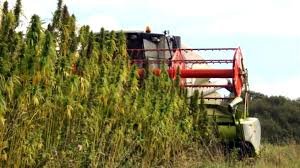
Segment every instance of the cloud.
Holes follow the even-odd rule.
[[[300,98],[300,89],[298,88],[300,85],[300,76],[295,76],[297,77],[292,77],[286,80],[284,80],[273,82],[268,81],[268,83],[261,83],[258,81],[264,81],[262,80],[255,80],[255,82],[252,82],[251,85],[251,90],[258,92],[260,92],[270,96],[276,96],[280,95],[294,99]]]
[[[100,28],[103,27],[106,29],[111,30],[118,30],[122,28],[119,25],[119,24],[115,18],[111,16],[98,15],[94,15],[87,18],[86,21],[81,22],[81,24],[88,25],[90,25],[92,30],[95,31],[100,31]]]
[[[287,0],[283,1],[277,0],[254,0],[250,1],[232,0],[212,0],[208,1],[194,0],[177,1],[167,0],[162,1],[158,0],[145,1],[145,4],[156,15],[156,19],[162,18],[166,21],[170,20],[175,21],[176,24],[182,27],[184,23],[191,30],[195,31],[200,28],[203,34],[231,34],[235,33],[248,34],[257,34],[286,36],[287,35],[293,36],[294,35],[300,36],[300,22],[296,22],[296,21],[300,15],[300,11],[298,8],[300,5],[300,1],[294,0]]]
[[[296,0],[263,0],[265,1],[257,0],[248,1],[234,0],[212,0],[208,1],[200,0],[162,0],[125,0],[76,0],[64,0],[71,12],[76,14],[80,22],[85,23],[89,23],[93,27],[99,27],[98,21],[90,22],[91,18],[99,18],[108,23],[101,23],[114,28],[121,23],[120,18],[124,19],[128,15],[128,22],[132,24],[138,15],[141,18],[135,22],[151,22],[152,25],[156,25],[161,27],[166,24],[173,28],[179,27],[184,28],[190,28],[190,31],[195,32],[200,29],[202,34],[231,34],[235,33],[250,34],[262,34],[300,36],[300,22],[296,21],[300,15],[298,8],[300,5],[300,1]],[[55,10],[57,1],[23,0],[24,12],[28,20],[32,14],[36,13],[40,15],[44,20],[48,21],[52,16],[52,12]],[[15,4],[15,0],[8,0],[11,4]]]
[[[149,8],[152,8],[156,12],[159,17],[168,18],[177,18],[177,24],[187,24],[192,30],[201,28],[202,33],[217,34],[232,34],[236,33],[247,34],[262,34],[266,35],[291,36],[295,35],[300,36],[300,22],[296,21],[300,15],[300,11],[298,8],[300,5],[300,1],[294,0],[287,0],[283,1],[277,0],[253,0],[249,1],[233,0],[225,0],[227,1],[217,0],[204,1],[194,0],[179,1],[175,2],[170,0],[158,1],[160,0],[152,0],[153,3],[149,3]]]
[[[52,13],[56,8],[56,1],[50,1],[32,0],[22,0],[22,8],[23,12],[22,13],[26,18],[26,19],[30,20],[30,18],[33,14],[37,14],[38,15],[43,19],[50,19],[48,18],[52,17]],[[8,0],[8,1],[10,8],[14,8],[13,7],[15,4],[16,0]]]
[[[300,1],[287,1],[285,6],[279,6],[275,5],[271,2],[265,1],[259,1],[259,3],[249,4],[249,9],[245,8],[244,7],[245,11],[239,14],[233,15],[226,15],[216,19],[213,25],[211,25],[210,30],[212,32],[234,34],[232,33],[253,34],[273,35],[284,36],[291,36],[295,35],[300,36],[300,22],[294,22],[300,14],[299,10],[294,7],[296,6],[300,6]]]

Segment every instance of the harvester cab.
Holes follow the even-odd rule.
[[[149,29],[148,31],[144,32],[133,31],[125,32],[127,39],[127,50],[132,63],[137,64],[139,76],[143,76],[145,72],[145,68],[149,68],[154,74],[159,75],[162,68],[166,69],[170,78],[175,78],[178,73],[180,77],[180,86],[186,88],[190,97],[197,90],[202,93],[199,99],[203,99],[209,116],[213,117],[216,121],[219,135],[226,144],[238,147],[249,154],[254,155],[259,153],[261,134],[260,121],[256,118],[248,117],[249,95],[248,74],[243,62],[243,56],[240,48],[187,48],[181,42],[180,36],[170,36],[168,32],[160,33],[151,33]]]

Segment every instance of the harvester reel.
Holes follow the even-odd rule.
[[[244,80],[246,73],[246,72],[243,66],[243,58],[241,53],[240,48],[237,48],[234,55],[233,62],[233,76],[232,80],[233,82],[234,92],[236,96],[241,96],[242,91],[243,87],[245,81]]]
[[[189,69],[185,68],[187,64],[192,62],[194,64],[198,63],[199,64],[218,63],[222,64],[223,63],[228,63],[229,60],[186,60],[185,55],[184,57],[184,52],[180,51],[186,49],[177,49],[172,59],[172,65],[170,69],[168,70],[170,77],[175,78],[176,76],[176,72],[179,68],[179,75],[182,77],[181,84],[184,83],[186,78],[231,78],[233,83],[223,87],[236,94],[235,95],[235,97],[240,97],[245,83],[246,71],[244,68],[243,63],[243,59],[242,54],[240,48],[236,48],[235,51],[232,62],[232,69]],[[201,87],[201,85],[198,86]],[[213,50],[215,49],[210,49]]]

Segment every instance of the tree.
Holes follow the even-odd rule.
[[[17,0],[16,3],[14,10],[15,22],[15,27],[19,27],[18,26],[20,22],[20,16],[22,8],[21,0]]]
[[[189,137],[196,137],[195,132],[201,132],[206,126],[205,113],[204,109],[199,103],[199,92],[189,101],[186,91],[179,87],[179,74],[176,80],[170,79],[165,69],[161,71],[161,78],[151,73],[146,75],[142,85],[135,65],[130,65],[130,61],[127,55],[126,37],[123,32],[108,31],[103,28],[98,32],[92,32],[88,26],[81,26],[77,32],[75,15],[70,15],[67,7],[59,0],[52,21],[47,30],[43,30],[40,16],[33,15],[25,35],[15,30],[20,21],[21,1],[18,1],[13,11],[8,10],[7,1],[2,9],[0,33],[1,39],[0,48],[0,167],[104,167],[108,165],[115,167],[122,165],[129,167],[144,167],[168,166],[176,160],[176,155],[181,152],[187,147],[192,148],[191,144],[198,141]]]
[[[52,21],[52,25],[49,27],[51,32],[55,31],[55,30],[60,28],[61,22],[62,10],[62,6],[63,2],[62,0],[58,0],[56,11],[54,13]]]
[[[294,139],[299,141],[299,135],[296,130],[300,125],[298,124],[300,120],[299,116],[300,112],[300,103],[295,100],[291,100],[281,96],[271,96],[269,97],[265,95],[258,93],[252,92],[251,95],[252,99],[251,101],[249,110],[251,115],[255,116],[259,118],[262,126],[263,136],[262,138],[266,141],[275,142],[273,143],[287,141],[290,139]]]

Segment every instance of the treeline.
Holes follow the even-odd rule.
[[[16,6],[12,9],[8,9],[8,2],[3,3],[0,28],[0,161],[1,167],[115,167],[122,165],[126,167],[171,166],[181,154],[206,142],[212,134],[204,107],[198,105],[198,92],[189,103],[186,92],[178,87],[178,79],[172,81],[164,71],[160,78],[150,74],[143,81],[139,82],[135,67],[130,65],[127,56],[125,35],[121,32],[108,31],[101,29],[99,33],[93,33],[88,26],[76,27],[76,17],[68,12],[68,8],[59,0],[52,21],[47,28],[43,28],[39,15],[33,15],[26,33],[16,31],[20,22],[21,1],[17,0]]]
[[[258,93],[253,92],[251,98],[252,96],[250,107],[250,116],[254,116],[259,118],[262,126],[262,137],[264,141],[275,143],[281,143],[293,140],[300,143],[300,103],[299,99],[295,100],[292,100],[282,96],[268,96]]]

